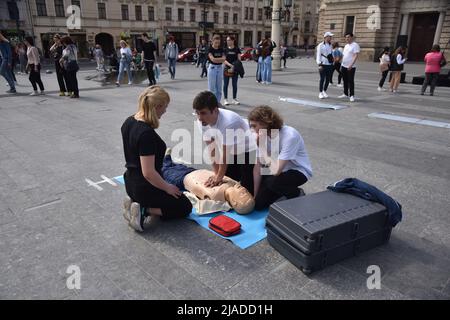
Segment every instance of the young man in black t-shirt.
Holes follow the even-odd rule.
[[[142,37],[143,42],[142,59],[142,64],[144,64],[147,71],[147,74],[149,82],[149,86],[156,84],[156,81],[153,69],[155,60],[155,56],[154,53],[156,50],[155,44],[151,41],[150,41],[147,33],[143,33],[141,39]]]
[[[223,49],[221,46],[221,40],[219,35],[215,35],[212,41],[212,45],[208,51],[208,57],[210,64],[208,70],[208,90],[214,93],[216,97],[218,102],[220,103],[222,94],[223,70],[223,64],[225,60],[225,57]]]

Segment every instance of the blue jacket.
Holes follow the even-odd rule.
[[[363,181],[359,180],[355,178],[347,178],[337,182],[333,185],[327,187],[327,189],[337,192],[349,193],[364,199],[382,204],[387,208],[388,213],[390,222],[393,227],[402,220],[402,207],[400,203],[399,203],[389,196],[375,187]]]
[[[2,56],[4,61],[5,60],[7,64],[11,64],[12,62],[12,55],[10,43],[6,41],[0,41],[0,48],[1,54],[0,61],[2,60],[1,58]]]

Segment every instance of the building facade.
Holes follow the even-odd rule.
[[[25,35],[33,35],[32,20],[30,14],[29,3],[25,0],[0,0],[0,31],[9,39],[14,43],[22,40]]]
[[[254,47],[263,37],[271,35],[271,9],[264,8],[264,0],[17,0],[21,7],[20,12],[24,14],[22,26],[29,26],[23,33],[34,35],[37,46],[43,50],[45,56],[48,56],[48,51],[54,34],[69,35],[75,40],[82,56],[87,57],[91,47],[99,43],[108,54],[113,52],[121,39],[127,39],[131,45],[139,50],[141,45],[140,34],[146,31],[158,46],[160,55],[168,36],[173,35],[180,48],[196,47],[202,37],[211,38],[212,34],[234,35],[240,47]],[[318,0],[294,0],[293,5],[282,19],[282,42],[287,45],[302,46],[306,43],[310,45],[315,45],[318,22]],[[5,18],[1,20],[1,28],[10,30],[16,22]],[[7,3],[15,0],[0,0],[0,5],[7,8]],[[8,10],[1,10],[3,16]]]
[[[423,57],[431,48],[433,44],[438,44],[444,49],[450,40],[450,0],[372,0],[321,0],[319,12],[319,36],[327,31],[333,32],[337,41],[344,44],[344,33],[353,31],[356,41],[361,45],[361,59],[375,62],[383,47],[395,48],[401,45],[408,47],[408,60],[413,61],[423,61]]]

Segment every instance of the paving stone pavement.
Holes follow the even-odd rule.
[[[288,124],[297,128],[303,136],[313,165],[314,178],[303,187],[307,194],[324,190],[328,184],[346,177],[358,177],[389,193],[403,205],[405,219],[395,228],[388,244],[327,268],[307,277],[263,240],[245,251],[201,228],[192,221],[184,220],[163,223],[143,234],[138,234],[128,228],[121,215],[121,202],[125,194],[124,187],[101,183],[102,191],[89,186],[85,180],[100,181],[102,174],[110,178],[124,173],[124,163],[120,127],[125,118],[136,110],[138,94],[146,87],[145,82],[117,88],[111,84],[87,79],[96,73],[86,65],[79,73],[80,100],[58,97],[55,75],[42,73],[42,77],[48,93],[44,96],[30,97],[31,87],[25,76],[18,76],[18,96],[3,94],[8,88],[0,79],[0,299],[450,299],[450,222],[448,192],[450,188],[450,129],[403,123],[367,117],[372,112],[383,112],[450,123],[450,89],[437,87],[435,97],[417,95],[420,87],[402,83],[398,95],[377,91],[377,64],[360,62],[356,75],[356,103],[336,99],[343,89],[331,86],[328,91],[330,98],[320,102],[349,105],[346,109],[336,111],[302,106],[280,101],[279,96],[318,102],[318,75],[312,59],[288,59],[288,69],[274,73],[272,86],[257,85],[254,78],[255,63],[245,62],[246,76],[239,80],[239,105],[228,107],[245,117],[253,105],[268,104],[277,109]],[[171,94],[171,103],[158,131],[171,147],[176,144],[170,139],[174,129],[183,128],[193,132],[192,100],[197,92],[208,89],[206,79],[200,79],[200,70],[189,64],[178,64],[176,81],[163,74],[160,84]],[[378,265],[382,271],[381,290],[369,290],[366,285],[369,265]],[[69,275],[66,271],[71,264],[81,269],[81,289],[69,290],[66,284]],[[422,64],[406,64],[407,80],[423,72]]]

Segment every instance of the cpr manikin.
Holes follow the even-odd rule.
[[[223,179],[223,183],[214,187],[206,187],[205,184],[210,177],[215,175],[211,170],[200,169],[191,172],[185,176],[183,181],[185,189],[194,194],[201,200],[210,200],[226,202],[239,214],[246,214],[253,211],[255,203],[252,195],[236,181],[226,176]]]

